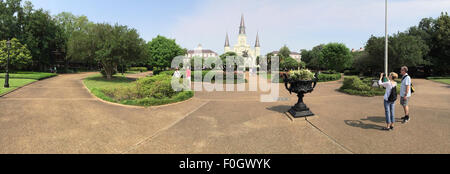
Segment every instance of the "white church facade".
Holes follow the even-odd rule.
[[[244,20],[244,16],[242,14],[241,19],[241,21],[239,29],[238,42],[233,46],[235,47],[230,47],[230,45],[228,33],[226,35],[224,50],[224,53],[231,52],[233,52],[240,56],[244,57],[245,62],[246,66],[251,67],[256,67],[257,65],[256,60],[258,56],[261,56],[261,48],[259,38],[259,33],[257,33],[255,44],[253,48],[247,43],[247,37],[245,24]]]

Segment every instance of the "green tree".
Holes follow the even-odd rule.
[[[145,57],[145,44],[144,40],[140,38],[136,30],[134,29],[130,29],[126,26],[122,26],[118,25],[112,26],[108,24],[96,24],[92,31],[91,37],[93,38],[93,42],[95,46],[95,60],[99,62],[102,66],[105,73],[106,78],[111,79],[113,74],[117,71],[117,66],[122,64],[125,62],[134,62]]]
[[[268,53],[264,58],[263,56],[260,66],[263,67],[267,66],[267,70],[270,71],[271,71],[272,61],[272,57],[275,55],[272,53]]]
[[[21,0],[8,0],[4,1],[2,0],[0,3],[0,40],[5,40],[13,38],[20,38],[21,33],[21,20],[23,16],[23,9],[21,5]]]
[[[204,59],[201,57],[196,57],[198,56],[191,58],[190,62],[191,68],[191,69],[196,70],[201,70],[203,67],[204,63]]]
[[[316,46],[311,50],[301,50],[302,56],[302,61],[304,61],[305,62],[307,67],[320,70],[322,68],[325,66],[325,61],[323,57],[322,50],[324,46],[323,44]]]
[[[186,49],[184,49],[178,45],[174,39],[169,39],[163,36],[158,35],[157,37],[152,39],[152,41],[148,42],[147,47],[149,55],[149,61],[148,61],[151,66],[158,68],[166,68],[170,67],[173,59],[174,58],[178,56],[181,56],[186,54]]]
[[[323,47],[322,52],[325,62],[324,62],[327,69],[336,71],[341,72],[345,69],[351,66],[352,62],[352,56],[349,49],[343,44],[339,43],[329,43]]]
[[[289,57],[290,57],[291,52],[289,48],[285,45],[285,46],[282,47],[279,51],[278,55],[280,59],[280,63],[281,62],[285,59]]]
[[[286,70],[286,71],[298,69],[300,65],[298,61],[291,57],[288,57],[286,58],[281,62],[280,63],[280,67],[282,70]]]
[[[397,33],[389,38],[389,46],[388,50],[389,56],[389,71],[393,71],[399,68],[404,65],[412,67],[424,64],[424,58],[427,54],[429,50],[428,46],[425,43],[422,39],[416,36],[412,36],[405,33]],[[365,48],[365,53],[363,53],[357,57],[355,57],[355,61],[354,66],[356,69],[366,73],[374,74],[379,72],[383,72],[384,70],[385,38],[372,36],[368,41]]]
[[[59,49],[64,46],[65,42],[62,33],[63,31],[49,13],[49,12],[42,9],[34,10],[32,4],[27,1],[24,7],[23,25],[23,32],[20,40],[27,45],[31,53],[33,60],[34,69],[42,71],[51,66],[54,62],[54,55],[52,55],[52,51]]]
[[[85,55],[89,52],[85,49],[80,49],[89,46],[87,40],[87,35],[89,28],[87,28],[93,24],[89,21],[86,16],[76,16],[71,13],[67,12],[63,12],[55,16],[56,23],[60,26],[62,30],[61,37],[66,44],[60,46],[62,51],[66,53],[64,57],[66,73],[68,69],[68,65],[71,60],[82,60],[88,57],[88,55]]]
[[[12,70],[11,66],[15,69],[21,69],[26,67],[30,65],[32,61],[31,55],[29,50],[27,49],[26,45],[21,44],[15,37],[11,41],[11,48],[9,49],[10,67]],[[2,40],[4,41],[0,41],[0,65],[5,66],[6,66],[7,62],[8,54],[8,49],[6,44],[7,40]]]
[[[233,63],[230,62],[230,66],[232,66],[234,65],[234,69],[236,70],[238,65],[243,63],[244,61],[243,57],[239,56],[234,52],[227,52],[219,56],[223,63],[224,72],[226,70],[228,65],[227,62],[228,61],[233,61]],[[233,58],[234,59],[229,59],[229,58]],[[232,67],[230,67],[231,70]]]
[[[214,69],[218,68],[222,69],[221,68],[216,66],[221,66],[223,63],[219,57],[210,57],[206,59],[204,63],[204,64],[208,66],[205,68]]]
[[[432,28],[433,33],[432,34],[431,44],[430,42],[429,47],[431,47],[430,56],[432,59],[433,64],[436,70],[441,74],[446,74],[450,73],[450,71],[448,67],[450,66],[450,18],[447,12],[443,13],[441,13],[441,16],[436,19],[434,24]]]

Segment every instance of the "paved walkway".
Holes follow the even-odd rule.
[[[263,92],[197,92],[194,98],[186,102],[167,106],[146,108],[124,107],[103,102],[92,96],[82,84],[82,79],[92,74],[90,73],[79,74],[63,75],[38,82],[0,98],[0,153],[296,153],[450,153],[450,90],[450,86],[420,79],[414,80],[417,92],[411,102],[412,122],[406,125],[398,124],[394,132],[385,132],[379,130],[384,124],[382,97],[371,98],[351,96],[334,91],[341,86],[341,82],[320,83],[315,91],[305,97],[305,101],[318,116],[308,119],[299,119],[292,121],[284,114],[296,101],[296,97],[289,95],[280,84],[281,97],[292,97],[291,100],[274,103],[259,103],[259,97]],[[397,105],[397,117],[401,116],[402,109]]]

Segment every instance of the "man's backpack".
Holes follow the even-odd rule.
[[[391,102],[395,102],[397,99],[397,95],[398,97],[397,92],[397,87],[393,87],[391,90],[390,97],[389,95],[388,101]]]
[[[415,88],[411,80],[411,84],[410,87],[411,93],[415,93]],[[402,83],[403,81],[406,77],[409,77],[409,75],[404,76],[402,79]]]

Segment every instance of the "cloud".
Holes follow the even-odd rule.
[[[294,52],[304,48],[309,49],[317,44],[331,42],[344,42],[350,47],[362,47],[370,35],[382,35],[384,31],[384,0],[350,0],[294,1],[282,0],[278,1],[262,0],[231,0],[225,1],[207,0],[200,3],[193,9],[186,9],[186,15],[180,15],[171,29],[172,37],[188,49],[192,49],[200,42],[204,47],[213,49],[220,54],[223,52],[223,47],[226,31],[230,36],[232,46],[236,42],[241,12],[245,17],[249,44],[254,45],[257,30],[260,35],[263,54],[278,49],[286,43]],[[389,24],[391,33],[405,30],[409,27],[417,24],[421,18],[438,16],[440,12],[450,8],[450,0],[391,0],[389,4],[390,18]]]

